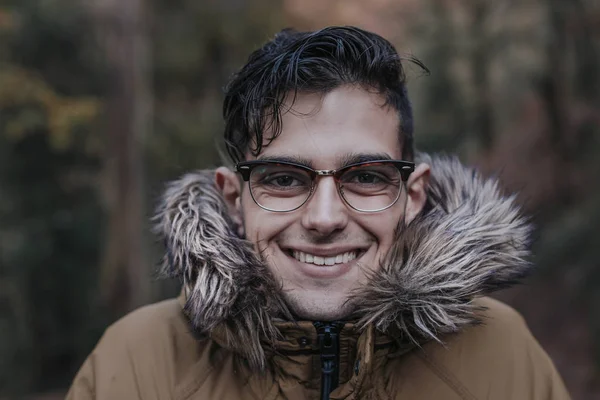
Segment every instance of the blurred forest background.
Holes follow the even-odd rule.
[[[162,250],[150,233],[149,216],[164,183],[191,169],[214,167],[220,163],[216,149],[222,130],[221,109],[223,85],[253,50],[282,28],[314,29],[329,25],[355,25],[380,33],[394,42],[399,51],[417,56],[432,70],[429,76],[410,70],[410,91],[416,111],[417,146],[424,151],[457,152],[464,161],[500,177],[506,189],[516,192],[538,227],[535,245],[537,272],[526,284],[497,295],[518,309],[555,362],[575,399],[600,399],[600,2],[596,0],[328,0],[0,0],[0,398],[62,398],[77,370],[108,324],[137,306],[177,294],[177,283],[157,280],[154,273]]]

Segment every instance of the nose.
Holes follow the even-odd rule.
[[[322,177],[316,181],[315,191],[305,206],[302,218],[302,223],[305,229],[315,232],[321,235],[325,236],[344,229],[348,222],[348,210],[345,205],[338,192],[336,183],[333,177]]]

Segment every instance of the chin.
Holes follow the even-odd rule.
[[[344,299],[337,301],[326,301],[327,294],[324,293],[320,296],[304,292],[301,296],[295,295],[291,292],[286,296],[286,300],[290,308],[297,318],[302,320],[317,321],[329,321],[342,320],[348,317],[352,314],[352,309],[350,303]]]

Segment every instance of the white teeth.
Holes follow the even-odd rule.
[[[357,252],[353,251],[347,252],[330,257],[326,257],[313,255],[299,251],[293,251],[294,258],[301,262],[312,263],[318,265],[327,265],[329,266],[337,264],[346,263],[353,260],[357,257]]]

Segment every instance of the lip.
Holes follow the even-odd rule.
[[[348,252],[356,251],[359,256],[366,252],[368,248],[359,246],[353,247],[333,247],[327,248],[321,247],[317,248],[305,247],[299,246],[301,247],[290,247],[280,248],[287,254],[293,253],[293,251],[297,251],[323,257],[330,257],[334,256]]]
[[[331,249],[312,249],[300,250],[300,248],[293,248],[296,250],[320,256],[329,256],[343,253],[349,251],[358,251],[358,256],[353,260],[346,263],[343,263],[331,265],[318,265],[311,263],[305,263],[298,260],[290,254],[291,249],[280,249],[290,260],[290,262],[294,263],[302,274],[311,278],[320,279],[334,279],[342,277],[351,270],[356,262],[364,255],[366,251],[356,247],[345,249],[341,248]]]

